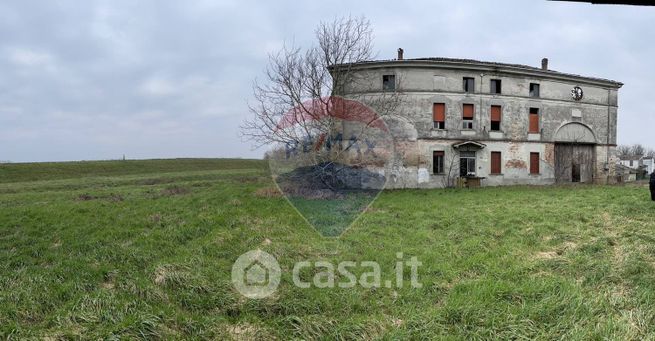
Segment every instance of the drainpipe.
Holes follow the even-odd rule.
[[[607,140],[606,149],[607,149],[606,153],[607,175],[607,179],[606,181],[608,185],[610,181],[610,154],[609,156],[610,148],[610,135],[611,130],[610,126],[611,120],[611,103],[610,99],[611,95],[611,90],[612,89],[608,88],[607,109]]]
[[[483,100],[482,96],[483,92],[482,90],[483,84],[483,78],[485,75],[486,74],[482,73],[480,75],[480,90],[479,95],[480,101],[479,108],[478,112],[480,113],[478,116],[478,127],[476,128],[481,129],[482,127],[482,116]]]

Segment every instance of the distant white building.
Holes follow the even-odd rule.
[[[624,165],[622,166],[628,167],[634,169],[638,169],[641,165],[641,159],[644,157],[638,156],[625,156],[620,158],[619,164]]]
[[[642,158],[642,163],[645,167],[648,173],[648,174],[652,174],[655,170],[655,159],[652,157]]]
[[[642,170],[650,174],[655,171],[655,161],[653,157],[637,156],[628,156],[626,157],[621,157],[619,164],[626,167],[636,170]]]

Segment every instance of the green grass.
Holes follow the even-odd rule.
[[[386,191],[341,238],[322,238],[284,199],[262,189],[273,187],[265,162],[246,160],[155,160],[41,164],[0,164],[0,338],[96,338],[337,339],[655,339],[655,207],[644,187],[511,187],[473,190],[418,190]],[[383,269],[393,269],[397,252],[418,257],[421,289],[410,288],[408,280],[403,288],[303,289],[292,286],[291,269],[297,260],[378,261]],[[265,300],[248,300],[237,293],[229,282],[232,263],[244,252],[259,248],[275,255],[284,271],[278,292]]]

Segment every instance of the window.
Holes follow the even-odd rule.
[[[473,129],[474,109],[474,105],[472,104],[463,104],[463,129]]]
[[[539,133],[539,109],[537,108],[530,108],[529,115],[529,133]]]
[[[539,153],[533,153],[530,153],[530,174],[536,175],[540,173],[540,157]]]
[[[444,151],[434,151],[433,154],[433,174],[444,174]]]
[[[445,104],[443,103],[434,103],[433,106],[433,116],[434,128],[437,129],[445,129]]]
[[[395,82],[395,75],[383,75],[383,90],[387,91],[391,91],[395,90],[396,85]]]
[[[500,131],[501,122],[501,118],[502,114],[501,115],[502,110],[501,106],[497,106],[493,105],[492,107],[491,105],[491,131]]]
[[[470,93],[474,92],[474,78],[470,77],[464,77],[463,80],[463,88],[464,92],[466,92]]]
[[[493,174],[500,174],[502,173],[501,168],[501,160],[502,162],[501,152],[491,152],[491,169],[490,173]]]
[[[501,80],[499,79],[491,79],[490,84],[490,92],[493,94],[501,94]]]
[[[529,97],[540,97],[540,85],[536,83],[530,83],[529,92]]]
[[[461,151],[460,154],[460,177],[476,176],[476,152]]]

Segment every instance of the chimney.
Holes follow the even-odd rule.
[[[543,58],[541,64],[542,71],[543,70],[548,70],[548,58]]]
[[[402,48],[398,48],[397,53],[398,53],[397,58],[397,60],[403,60],[403,56],[404,50]]]

